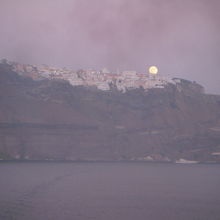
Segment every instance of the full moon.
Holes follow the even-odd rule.
[[[155,66],[151,66],[149,69],[149,73],[152,74],[157,74],[158,72],[158,68]]]

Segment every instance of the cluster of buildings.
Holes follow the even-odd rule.
[[[38,65],[22,64],[5,60],[0,61],[5,62],[11,66],[12,70],[16,72],[21,75],[30,77],[35,80],[39,80],[47,78],[48,79],[60,79],[69,81],[70,84],[74,86],[92,86],[96,87],[101,90],[110,90],[112,86],[116,88],[120,91],[124,92],[131,89],[142,88],[146,90],[152,88],[163,88],[168,83],[176,83],[171,78],[163,77],[159,75],[144,73],[138,73],[135,71],[125,71],[114,73],[110,72],[105,68],[99,71],[91,70],[79,70],[77,71],[64,68],[58,68],[50,67],[46,65]]]

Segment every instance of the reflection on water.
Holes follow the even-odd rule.
[[[201,220],[220,220],[220,165],[185,165],[163,164],[127,163],[0,163],[0,220],[42,220],[46,219],[57,220],[85,220],[89,219],[104,220],[147,220],[145,219],[156,220],[164,219],[171,220],[192,220],[196,219]]]

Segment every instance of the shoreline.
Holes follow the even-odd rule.
[[[24,160],[18,160],[14,159],[10,160],[6,160],[0,159],[0,164],[3,163],[89,163],[93,164],[98,163],[128,163],[132,164],[132,163],[136,164],[140,163],[149,164],[167,164],[186,165],[191,165],[210,164],[214,164],[219,165],[220,163],[220,162],[216,161],[199,161],[195,163],[180,163],[176,161],[153,161],[135,160],[56,160],[58,159],[50,160]]]

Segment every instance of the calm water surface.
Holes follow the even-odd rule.
[[[0,220],[98,220],[183,220],[220,220],[220,165],[186,165],[164,164],[126,163],[0,163]]]

